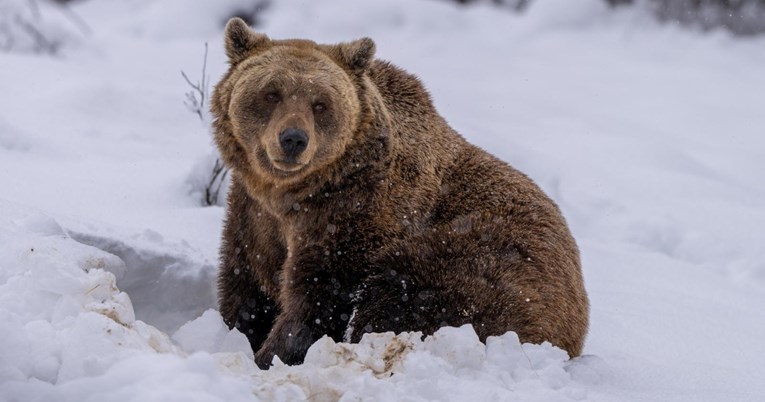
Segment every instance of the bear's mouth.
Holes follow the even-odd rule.
[[[289,172],[295,172],[303,168],[307,164],[298,162],[286,160],[273,160],[272,162],[274,167],[278,170]]]

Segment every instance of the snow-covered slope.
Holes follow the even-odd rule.
[[[459,8],[448,2],[426,0],[332,1],[279,0],[263,14],[261,30],[274,37],[306,37],[331,43],[368,35],[377,41],[378,54],[419,75],[431,91],[439,110],[462,135],[529,174],[561,205],[582,250],[585,277],[592,304],[591,328],[583,357],[569,361],[565,353],[549,345],[520,345],[512,332],[481,345],[470,327],[446,328],[425,341],[412,334],[368,336],[360,345],[336,344],[326,338],[314,344],[304,366],[256,369],[244,335],[226,329],[216,310],[214,280],[223,208],[202,206],[193,186],[212,148],[206,126],[182,104],[188,88],[179,70],[198,80],[205,42],[210,43],[207,70],[214,82],[225,70],[220,34],[227,15],[247,7],[252,1],[90,0],[73,6],[93,33],[70,42],[55,58],[23,53],[0,53],[0,366],[0,401],[350,400],[597,400],[757,401],[765,396],[765,229],[765,115],[763,111],[765,38],[738,39],[721,32],[705,34],[657,24],[638,8],[610,12],[599,0],[536,0],[524,16],[486,6]],[[43,20],[57,11],[42,7]]]

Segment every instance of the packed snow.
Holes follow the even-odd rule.
[[[701,32],[657,22],[641,7],[610,10],[599,0],[535,0],[523,15],[491,6],[488,1],[469,8],[434,0],[336,1],[279,0],[259,14],[257,29],[275,38],[304,37],[328,43],[368,36],[377,42],[378,55],[422,77],[442,115],[465,137],[530,175],[560,205],[581,247],[586,284],[592,303],[591,326],[583,356],[573,359],[551,344],[521,344],[512,332],[480,342],[471,327],[444,328],[429,338],[416,333],[366,335],[360,344],[337,343],[326,337],[313,344],[303,365],[289,367],[278,361],[266,372],[256,367],[245,336],[226,327],[216,309],[215,277],[224,207],[204,207],[199,190],[215,158],[206,116],[196,116],[183,103],[190,88],[179,72],[199,81],[206,43],[210,44],[206,70],[214,84],[227,68],[222,49],[222,26],[230,15],[251,11],[256,1],[89,0],[73,3],[70,14],[40,1],[37,19],[42,31],[60,38],[54,54],[39,53],[30,42],[0,54],[0,376],[0,401],[431,401],[550,400],[635,401],[758,401],[765,397],[765,193],[764,37],[737,38],[723,31]],[[3,11],[16,10],[26,2],[5,0]]]

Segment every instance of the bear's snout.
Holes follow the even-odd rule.
[[[287,128],[279,134],[279,142],[286,158],[291,162],[307,148],[308,142],[308,137],[304,130],[293,128]]]

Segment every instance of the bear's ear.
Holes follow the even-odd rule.
[[[231,64],[234,65],[245,59],[251,52],[268,44],[270,40],[266,35],[253,32],[241,18],[236,17],[229,20],[225,28],[225,50]]]
[[[376,47],[374,41],[367,37],[347,43],[341,43],[332,47],[332,53],[338,61],[354,71],[363,71],[367,68],[375,53]]]

